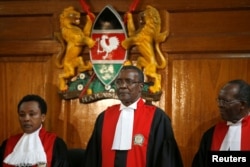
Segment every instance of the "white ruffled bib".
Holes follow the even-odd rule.
[[[22,137],[19,140],[14,148],[12,153],[11,153],[4,159],[4,163],[11,165],[18,166],[31,166],[33,165],[46,166],[47,161],[46,154],[45,152],[39,136],[39,132],[42,127],[42,125],[38,130],[31,134],[28,134],[24,133]]]

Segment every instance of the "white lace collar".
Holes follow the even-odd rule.
[[[39,136],[39,133],[42,127],[42,125],[38,130],[30,134],[24,133],[17,143],[13,150],[13,152],[8,155],[4,160],[4,163],[11,165],[18,166],[29,166],[41,164],[38,166],[41,166],[46,165],[47,161],[46,154],[45,152]]]

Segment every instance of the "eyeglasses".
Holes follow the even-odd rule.
[[[143,83],[139,81],[134,81],[130,79],[118,79],[116,80],[115,81],[116,86],[120,87],[121,86],[125,83],[127,86],[130,86],[136,83]]]
[[[233,103],[241,101],[242,100],[237,99],[231,100],[220,99],[216,99],[217,103],[220,104],[225,105],[223,106],[228,105],[229,105]]]

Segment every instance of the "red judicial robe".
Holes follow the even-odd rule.
[[[47,167],[67,167],[69,166],[68,162],[67,151],[67,147],[63,140],[57,137],[54,133],[50,133],[48,132],[43,128],[42,127],[39,133],[39,136],[43,145],[45,153],[46,153],[47,161]],[[13,136],[8,139],[4,141],[0,149],[0,159],[2,163],[0,163],[0,167],[12,167],[12,165],[10,165],[3,163],[4,158],[12,152],[15,146],[23,134],[18,134],[14,136]]]
[[[206,158],[210,158],[208,156],[209,151],[219,151],[222,143],[226,135],[229,128],[226,122],[224,121],[225,122],[220,122],[206,131],[202,137],[199,149],[195,156],[193,160],[192,167],[206,167],[209,160]],[[241,125],[242,130],[241,135],[241,151],[250,151],[250,141],[249,143],[250,137],[250,116],[246,116],[242,121],[242,127]]]
[[[182,161],[178,147],[176,142],[174,136],[170,120],[168,116],[161,109],[151,105],[146,105],[141,98],[137,105],[134,115],[133,138],[132,145],[132,149],[123,151],[119,150],[111,150],[117,122],[119,118],[120,110],[119,112],[120,105],[115,105],[108,108],[98,116],[93,132],[88,144],[86,151],[85,157],[86,167],[164,167],[182,167]]]

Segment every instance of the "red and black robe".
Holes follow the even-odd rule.
[[[225,121],[224,122],[220,122],[206,131],[203,136],[201,140],[199,149],[195,156],[193,160],[192,167],[206,167],[208,163],[207,163],[210,159],[209,155],[209,151],[220,151],[220,148],[229,128],[229,127]],[[246,116],[242,121],[241,129],[242,127],[241,136],[241,150],[238,151],[250,151],[250,124],[250,116]]]
[[[67,151],[67,147],[63,140],[59,138],[53,133],[45,132],[47,131],[43,128],[42,127],[39,133],[39,136],[43,145],[45,153],[46,153],[47,161],[47,167],[67,167],[69,166],[68,159]],[[3,163],[4,158],[8,156],[13,150],[15,146],[23,134],[17,134],[19,135],[15,135],[4,141],[1,147],[0,152],[0,159],[2,163],[0,163],[0,167],[12,167],[12,165],[10,165]]]
[[[86,162],[86,167],[182,167],[182,161],[178,147],[176,142],[174,136],[170,120],[168,116],[161,109],[151,105],[146,105],[141,98],[138,103],[134,115],[133,135],[132,148],[131,150],[119,151],[121,150],[111,150],[117,122],[119,118],[120,110],[119,112],[120,105],[115,105],[108,108],[98,116],[93,133],[87,147],[85,160]]]

